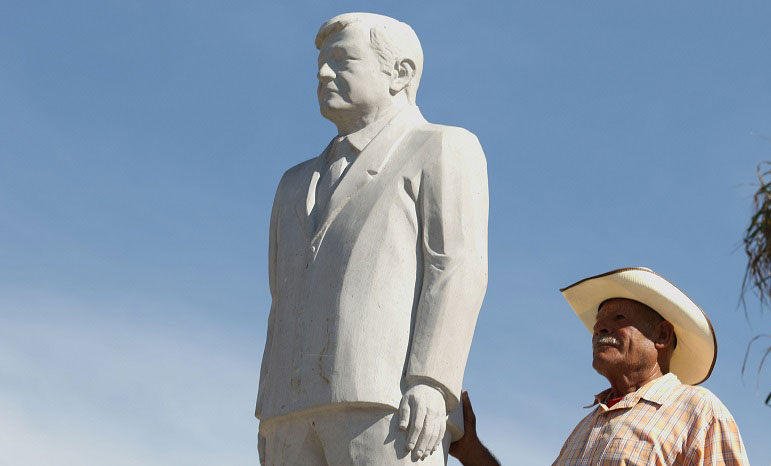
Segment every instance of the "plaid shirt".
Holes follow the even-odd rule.
[[[731,414],[715,395],[703,387],[683,385],[674,374],[670,373],[648,383],[635,392],[629,394],[609,409],[604,403],[610,393],[610,388],[596,396],[594,405],[599,405],[578,424],[566,441],[554,465],[607,465],[750,465],[736,424]]]

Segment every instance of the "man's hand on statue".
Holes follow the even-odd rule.
[[[476,418],[469,397],[468,392],[464,390],[461,397],[464,421],[464,434],[461,438],[450,445],[449,454],[457,459],[465,466],[501,466],[495,458],[489,450],[485,447],[477,436],[476,425]]]
[[[407,450],[413,452],[413,456],[417,459],[423,459],[429,456],[440,446],[446,430],[447,416],[445,400],[443,395],[438,389],[426,384],[416,384],[408,389],[401,401],[399,411],[399,429],[407,431]]]

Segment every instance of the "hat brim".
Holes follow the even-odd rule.
[[[624,298],[638,301],[652,308],[673,325],[678,341],[670,362],[670,372],[674,373],[683,384],[696,385],[707,379],[713,370],[717,355],[717,341],[711,322],[698,305],[674,285],[648,268],[636,267],[618,269],[599,275],[587,278],[560,290],[576,314],[590,332],[592,332],[600,305],[606,300],[614,298]]]

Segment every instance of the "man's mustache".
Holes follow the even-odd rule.
[[[620,341],[616,338],[610,335],[602,335],[595,337],[593,337],[592,342],[592,346],[595,348],[600,345],[608,345],[616,347],[620,347]]]

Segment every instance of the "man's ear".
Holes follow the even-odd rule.
[[[669,347],[674,350],[674,339],[675,337],[674,328],[670,322],[666,321],[661,321],[656,325],[655,334],[655,338],[654,343],[657,349],[663,349]]]
[[[412,60],[404,58],[406,59],[399,59],[394,65],[394,72],[392,76],[390,87],[390,91],[393,96],[404,90],[410,83],[415,76],[416,68],[415,64]]]

